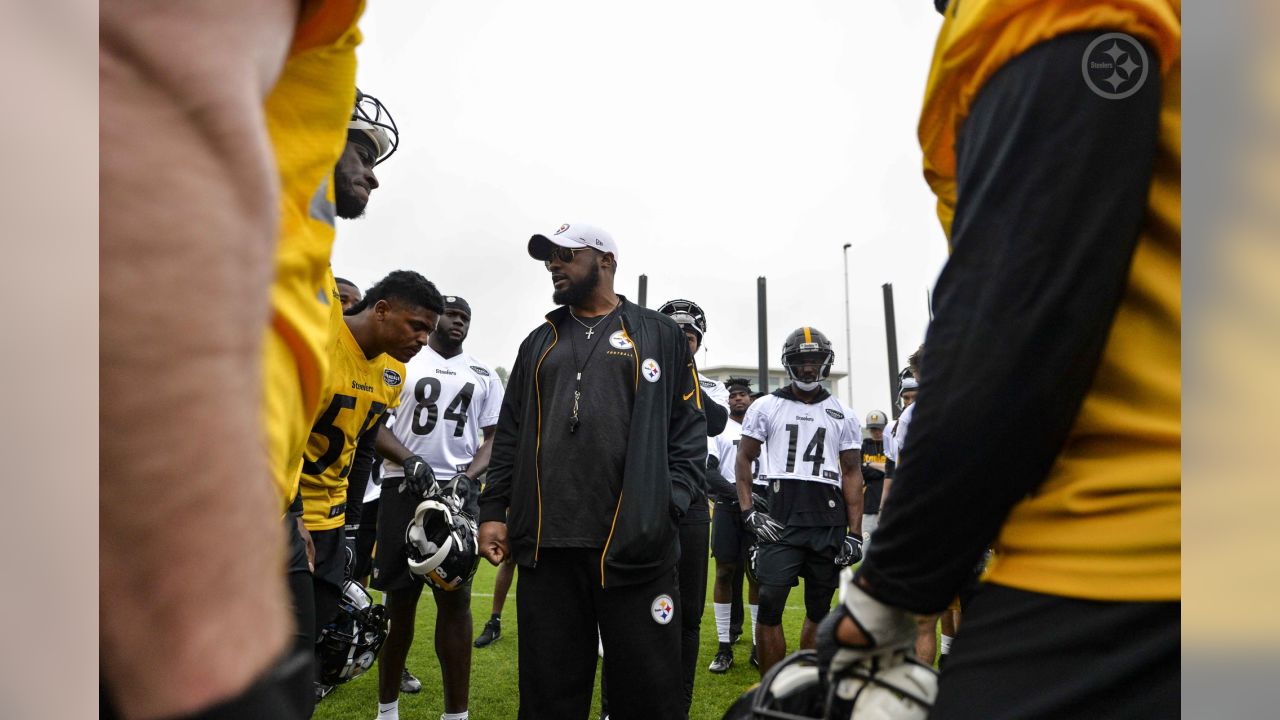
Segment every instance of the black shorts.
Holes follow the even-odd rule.
[[[298,515],[291,511],[285,513],[284,522],[284,529],[287,541],[287,558],[286,573],[302,572],[310,574],[310,570],[305,543],[298,528]]]
[[[778,543],[759,543],[756,571],[760,584],[787,587],[798,585],[798,580],[803,577],[807,582],[817,586],[834,588],[838,586],[839,568],[834,562],[846,533],[846,527],[786,527]]]
[[[358,578],[363,578],[370,574],[372,566],[372,558],[375,546],[377,527],[377,516],[380,499],[376,498],[363,504],[360,527],[356,532],[355,547],[356,557],[354,575]]]
[[[717,502],[712,516],[711,541],[711,556],[720,562],[742,565],[747,561],[747,554],[751,544],[755,539],[754,534],[744,526],[740,509],[735,505]]]
[[[324,583],[334,586],[340,593],[346,578],[346,570],[347,556],[345,548],[345,533],[342,527],[326,530],[314,530],[310,532],[315,549],[315,565],[314,578],[317,583]]]
[[[370,585],[374,588],[385,592],[411,588],[422,583],[409,569],[406,551],[406,531],[413,518],[418,502],[408,493],[401,493],[398,489],[402,478],[384,478],[384,487],[378,506],[376,541],[373,557]]]

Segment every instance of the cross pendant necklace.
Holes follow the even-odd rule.
[[[569,315],[582,326],[586,328],[585,335],[589,341],[594,333],[594,328],[609,318],[620,305],[620,300],[606,315],[602,317],[593,324],[589,325],[576,316],[570,308]]]

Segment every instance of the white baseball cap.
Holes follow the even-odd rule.
[[[550,259],[551,246],[555,245],[568,248],[590,248],[601,252],[614,254],[615,262],[618,258],[617,245],[609,233],[596,226],[580,223],[562,224],[555,232],[548,235],[538,234],[531,236],[528,245],[528,254],[536,260],[543,261]]]

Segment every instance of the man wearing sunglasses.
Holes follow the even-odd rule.
[[[597,657],[598,625],[614,718],[684,718],[680,654],[681,603],[677,585],[678,523],[703,488],[707,444],[704,402],[685,335],[672,319],[632,303],[613,292],[619,252],[610,234],[590,225],[566,224],[550,235],[533,235],[527,252],[550,272],[556,309],[524,340],[512,369],[495,434],[487,484],[480,500],[480,552],[496,566],[510,555],[521,570],[517,593],[521,718],[587,717],[590,709]]]

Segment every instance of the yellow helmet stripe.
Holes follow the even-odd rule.
[[[812,339],[810,327],[806,326],[803,328],[804,332],[804,342],[809,343],[813,342]]]

